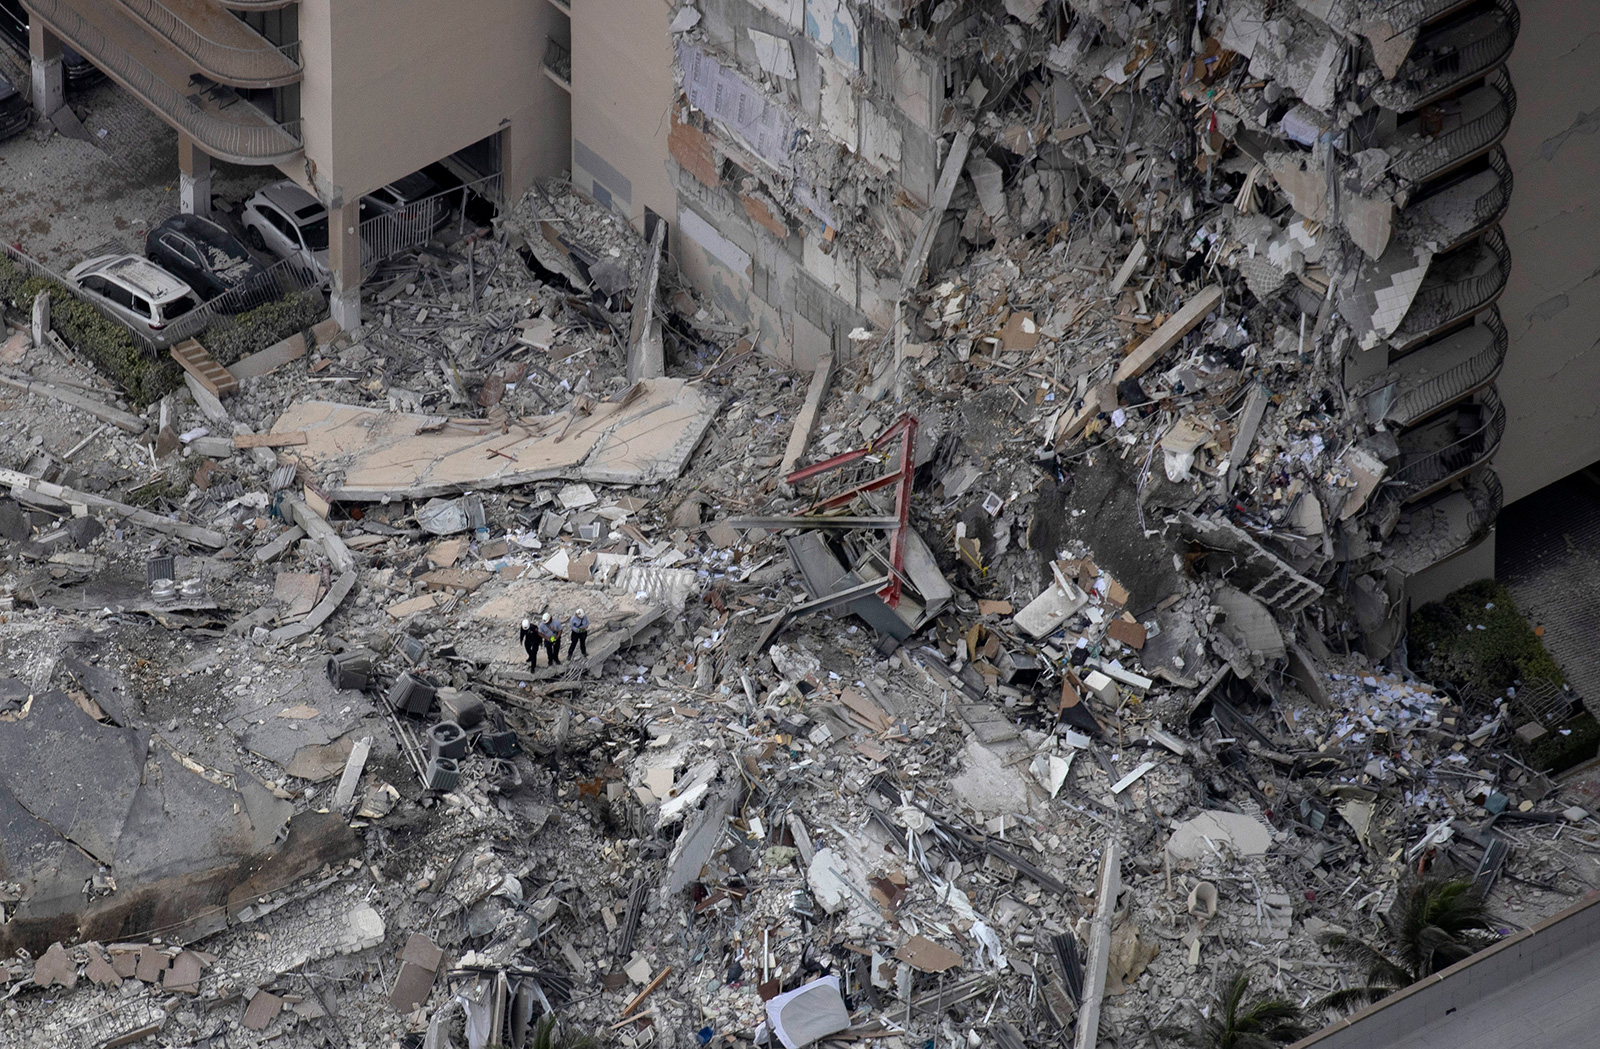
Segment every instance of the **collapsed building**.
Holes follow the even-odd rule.
[[[221,397],[196,377],[89,467],[33,444],[29,421],[8,437],[7,674],[0,747],[24,750],[46,729],[123,756],[100,770],[108,811],[83,825],[60,819],[79,783],[3,770],[6,1023],[41,1045],[261,1043],[520,1045],[546,1010],[624,1046],[828,1043],[1160,1044],[1160,1031],[1212,1006],[1216,973],[1239,966],[1304,1006],[1361,978],[1321,951],[1320,933],[1375,928],[1419,869],[1462,872],[1511,923],[1549,916],[1596,885],[1592,785],[1531,764],[1533,743],[1566,730],[1579,700],[1559,690],[1471,696],[1416,680],[1405,667],[1404,627],[1411,608],[1485,572],[1477,553],[1501,501],[1490,463],[1506,420],[1493,391],[1507,338],[1494,304],[1511,263],[1497,224],[1513,188],[1499,141],[1516,107],[1505,65],[1519,27],[1509,2],[1218,4],[999,3],[701,2],[672,8],[673,97],[659,113],[673,208],[617,222],[624,175],[575,139],[571,185],[541,184],[472,237],[445,237],[386,272],[354,331],[318,330],[229,365],[238,389]],[[520,649],[519,620],[583,607],[595,622],[592,655],[542,667]],[[127,501],[152,435],[176,484],[152,514]],[[70,366],[45,342],[28,396],[58,400]],[[122,823],[155,805],[199,811],[168,849],[172,822]]]

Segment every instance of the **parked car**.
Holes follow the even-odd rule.
[[[145,256],[162,268],[183,280],[206,302],[216,299],[215,308],[225,313],[236,313],[278,298],[278,287],[264,267],[253,260],[241,242],[220,225],[196,215],[180,214],[168,219],[150,231],[145,242]]]
[[[0,35],[25,62],[30,61],[29,40],[29,15],[19,0],[0,0]],[[80,90],[94,85],[105,79],[105,74],[81,55],[67,46],[62,48],[65,86],[70,90]]]
[[[88,298],[98,303],[130,327],[147,336],[158,346],[167,346],[170,340],[164,333],[167,325],[193,310],[198,304],[190,286],[144,258],[129,254],[113,254],[89,259],[70,270],[67,276]]]
[[[360,198],[360,216],[363,222],[382,215],[391,215],[402,221],[416,222],[429,232],[441,228],[448,222],[454,201],[440,195],[444,189],[423,172],[415,172]]]
[[[243,206],[241,220],[247,242],[258,250],[264,250],[280,258],[297,258],[321,281],[332,279],[329,264],[329,221],[327,209],[312,195],[291,181],[285,180],[266,186],[250,197]],[[367,279],[376,268],[376,261],[369,245],[362,242],[362,279]]]
[[[27,100],[4,76],[0,74],[0,141],[19,133],[28,127],[31,119],[31,107]]]

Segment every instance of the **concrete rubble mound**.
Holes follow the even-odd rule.
[[[1321,943],[1329,931],[1380,937],[1403,889],[1424,872],[1469,878],[1503,932],[1536,922],[1600,885],[1594,781],[1539,764],[1534,747],[1581,708],[1569,690],[1485,696],[1411,673],[1403,640],[1414,573],[1473,542],[1496,511],[1494,374],[1506,343],[1498,313],[1452,314],[1444,282],[1492,267],[1494,252],[1437,265],[1481,227],[1499,161],[1449,132],[1490,126],[1508,91],[1492,76],[1441,113],[1401,3],[1203,4],[1014,0],[926,5],[762,0],[771,21],[799,17],[815,50],[748,26],[731,54],[719,5],[676,3],[677,149],[704,149],[707,179],[736,169],[747,212],[817,233],[891,304],[796,372],[764,352],[762,320],[727,295],[697,295],[660,246],[562,183],[542,184],[476,235],[445,237],[391,266],[356,332],[324,324],[237,362],[222,397],[193,380],[153,405],[129,405],[57,338],[17,342],[0,428],[0,1046],[533,1046],[542,1023],[620,1047],[1149,1045],[1214,1006],[1218,974],[1238,969],[1323,1020],[1318,1000],[1365,978]],[[935,55],[956,87],[916,140],[874,115],[871,98],[921,99]],[[859,150],[831,146],[793,83],[821,61],[825,120],[860,101]],[[887,174],[921,143],[928,192],[914,201]],[[859,47],[889,64],[837,81],[835,56]],[[735,137],[749,152],[713,156],[712,133]]]

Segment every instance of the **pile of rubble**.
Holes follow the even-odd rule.
[[[1570,693],[1464,697],[1408,675],[1387,572],[1428,526],[1391,481],[1415,461],[1395,433],[1427,389],[1369,364],[1412,331],[1390,295],[1358,307],[1396,251],[1432,257],[1456,211],[1418,191],[1427,144],[1353,100],[1429,92],[1387,28],[1336,2],[1274,11],[1236,0],[1192,23],[1184,5],[1075,4],[1059,40],[1039,32],[1042,5],[1009,2],[931,18],[960,60],[1049,72],[986,108],[984,77],[951,104],[975,149],[932,242],[931,284],[907,289],[898,325],[852,336],[857,353],[796,377],[754,351],[753,334],[674,282],[653,242],[558,185],[540,187],[489,229],[428,246],[389,275],[351,335],[324,326],[231,364],[228,390],[201,378],[140,416],[46,338],[7,342],[0,506],[0,927],[6,995],[0,1025],[25,1046],[160,1044],[523,1045],[542,1014],[621,1046],[856,1041],[1022,1046],[1111,1031],[1134,1043],[1209,1007],[1216,972],[1242,966],[1304,1004],[1360,979],[1319,948],[1318,933],[1372,928],[1412,872],[1447,868],[1471,877],[1509,929],[1594,888],[1600,835],[1581,792],[1523,764],[1527,744],[1576,709]],[[581,610],[592,624],[584,653],[544,666],[523,648],[522,621]],[[802,148],[795,188],[844,177]],[[1343,57],[1359,38],[1376,50],[1386,81]]]

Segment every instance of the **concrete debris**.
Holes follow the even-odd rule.
[[[627,1048],[822,1043],[1129,1046],[1211,1000],[1214,966],[1242,966],[1302,1003],[1363,977],[1321,951],[1320,931],[1373,931],[1406,880],[1425,870],[1474,876],[1509,926],[1553,913],[1600,880],[1593,784],[1534,768],[1578,698],[1462,694],[1415,679],[1402,640],[1420,572],[1483,539],[1497,509],[1493,381],[1506,345],[1497,312],[1450,316],[1453,286],[1494,275],[1495,249],[1459,254],[1505,206],[1498,155],[1465,151],[1455,130],[1509,108],[1495,84],[1406,109],[1437,68],[1417,33],[1347,3],[943,3],[910,8],[829,0],[669,4],[674,97],[659,113],[675,211],[542,181],[476,233],[444,231],[366,302],[356,331],[298,334],[232,364],[226,403],[196,380],[136,413],[50,340],[17,348],[0,434],[0,949],[7,1029],[28,1049],[156,1038],[176,1044],[531,1045],[542,1016]]]

